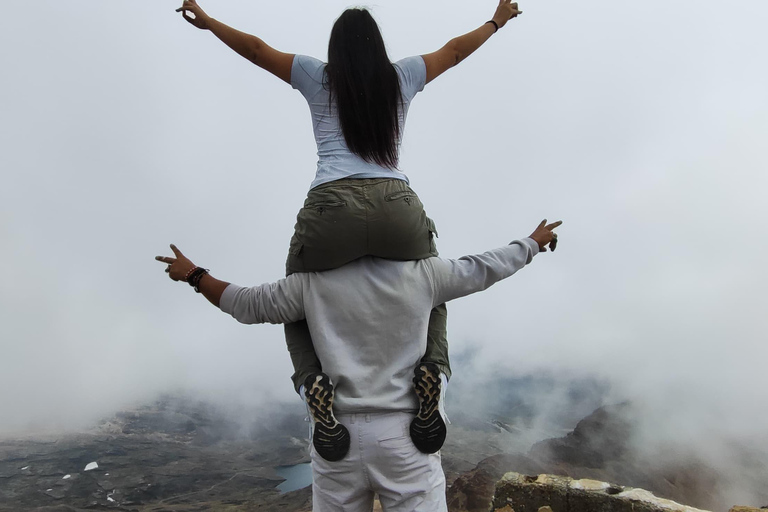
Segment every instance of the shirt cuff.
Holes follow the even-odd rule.
[[[534,256],[535,256],[540,252],[538,243],[534,240],[529,237],[524,239],[523,238],[522,242],[527,244],[531,249],[533,257]]]
[[[225,313],[232,315],[234,310],[234,300],[237,293],[242,287],[233,284],[229,284],[225,289],[220,298],[219,302],[219,306],[221,310]]]

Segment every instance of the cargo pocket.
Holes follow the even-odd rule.
[[[331,209],[335,209],[342,208],[348,204],[344,201],[321,201],[307,204],[303,207],[306,212],[312,212],[317,215],[323,215],[327,210]]]
[[[416,193],[410,190],[404,190],[389,194],[384,197],[386,202],[402,201],[409,206],[420,206],[420,201]]]
[[[289,250],[289,255],[295,256],[299,256],[303,249],[303,244],[294,236],[291,240]]]
[[[429,236],[430,252],[433,256],[438,256],[438,251],[436,247],[436,242],[435,238],[439,236],[437,232],[435,224],[433,220],[429,217],[425,217],[426,219],[427,228],[429,232]]]

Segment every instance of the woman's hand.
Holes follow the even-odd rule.
[[[539,225],[536,229],[530,236],[539,246],[540,252],[546,252],[547,250],[546,246],[549,244],[550,250],[555,251],[557,244],[557,234],[552,231],[563,223],[559,221],[550,224],[546,224],[546,218]]]
[[[176,257],[155,256],[155,260],[168,264],[166,271],[171,279],[175,281],[184,281],[189,272],[197,266],[185,257],[177,247],[173,244],[169,245]]]
[[[518,3],[516,2],[512,3],[511,0],[501,0],[492,19],[500,29],[511,19],[516,17],[523,12],[518,9]]]
[[[176,9],[176,12],[182,12],[184,19],[196,27],[200,29],[206,30],[210,28],[209,23],[211,19],[197,4],[196,0],[184,0],[182,7]],[[188,13],[192,13],[191,17]]]

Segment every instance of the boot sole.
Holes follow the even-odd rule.
[[[440,372],[437,366],[429,363],[419,365],[416,369],[413,381],[416,394],[419,401],[419,411],[417,415],[412,421],[410,427],[410,435],[414,444],[419,451],[429,454],[437,452],[443,445],[448,431],[439,409],[439,404],[441,393],[441,379]]]
[[[310,412],[315,422],[313,433],[313,445],[317,454],[326,460],[333,462],[341,460],[348,453],[350,445],[350,435],[346,427],[337,421],[332,410],[334,390],[329,377],[323,373],[316,375],[313,382],[309,386],[305,386],[305,394]]]

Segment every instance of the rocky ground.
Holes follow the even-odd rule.
[[[284,480],[275,473],[274,467],[308,461],[305,425],[300,404],[296,410],[265,416],[258,429],[244,434],[241,425],[220,416],[214,408],[201,403],[164,400],[154,405],[120,413],[91,431],[54,438],[8,440],[0,442],[0,511],[38,510],[138,510],[142,511],[203,510],[275,510],[298,511],[311,509],[309,489],[282,494],[275,488]],[[86,471],[86,466],[96,461],[98,468]]]
[[[563,437],[548,439],[535,444],[526,454],[497,454],[480,461],[475,468],[460,475],[454,480],[448,492],[449,510],[459,512],[486,512],[490,509],[497,482],[509,471],[530,475],[551,474],[581,479],[590,479],[650,491],[659,497],[706,510],[721,511],[729,510],[734,503],[729,501],[734,481],[731,475],[721,473],[694,456],[681,456],[673,463],[659,464],[637,455],[628,443],[633,434],[632,406],[626,403],[598,409],[578,423],[574,430]],[[746,478],[752,481],[741,482],[745,488],[753,489],[751,506],[768,505],[768,469],[753,462]],[[734,446],[734,450],[743,450],[742,460],[749,461],[750,448]]]
[[[245,422],[209,404],[188,400],[165,398],[152,405],[119,413],[89,431],[59,437],[0,440],[0,511],[40,510],[45,511],[108,510],[154,511],[253,510],[299,512],[311,510],[311,496],[308,488],[282,494],[276,487],[283,481],[274,468],[308,461],[306,424],[302,404],[262,412],[258,419]],[[629,403],[596,409],[568,433],[529,446],[525,416],[485,416],[481,413],[455,414],[442,455],[449,486],[448,495],[450,512],[486,512],[490,510],[497,482],[510,470],[525,475],[551,474],[605,481],[650,490],[660,497],[708,510],[724,511],[734,504],[722,502],[723,487],[730,480],[695,459],[681,459],[676,466],[657,467],[635,456],[626,441],[633,435]],[[768,473],[757,471],[753,474],[758,489]],[[740,503],[753,505],[768,504],[768,484],[761,503]],[[95,461],[99,467],[87,469]]]

